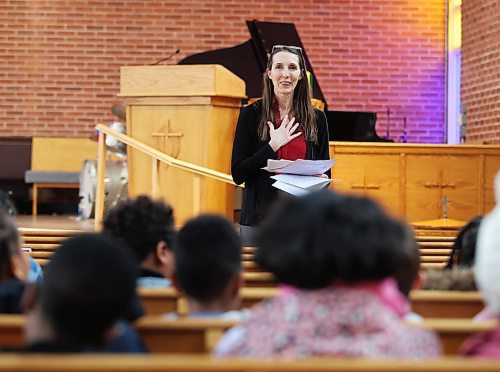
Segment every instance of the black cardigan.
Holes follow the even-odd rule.
[[[275,181],[270,178],[273,174],[261,169],[266,166],[268,159],[276,159],[276,154],[269,145],[269,141],[261,141],[258,136],[258,126],[260,121],[262,106],[260,100],[241,109],[236,129],[233,145],[232,153],[231,170],[233,179],[236,184],[245,183],[240,225],[255,226],[264,218],[269,207],[277,198],[279,190],[271,186]],[[329,159],[329,144],[328,127],[326,117],[322,111],[315,109],[318,132],[318,145],[306,140],[306,160],[324,160]],[[330,170],[328,174],[330,178]]]

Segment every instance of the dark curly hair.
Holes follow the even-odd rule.
[[[460,266],[462,268],[471,267],[474,265],[475,257],[476,245],[478,230],[484,216],[477,216],[469,221],[460,231],[453,244],[451,254],[446,266],[444,270],[449,270],[456,266]]]
[[[318,289],[326,287],[336,280],[351,282],[382,279],[394,275],[405,259],[406,253],[402,246],[406,238],[405,224],[390,217],[373,201],[367,198],[344,196],[328,191],[324,191],[297,198],[285,199],[261,226],[257,235],[257,248],[255,260],[261,267],[273,273],[279,282],[306,289]]]
[[[187,222],[179,232],[175,245],[175,274],[184,293],[189,297],[206,304],[218,298],[227,287],[230,280],[239,274],[241,270],[241,243],[240,238],[232,224],[222,216],[210,215],[202,215]]]
[[[86,234],[66,239],[55,252],[45,270],[43,280],[39,286],[38,298],[43,314],[51,325],[59,342],[77,344],[101,346],[104,341],[104,333],[122,316],[124,308],[133,300],[135,292],[136,268],[132,254],[112,239],[103,235],[93,234]]]
[[[110,210],[103,222],[104,233],[123,240],[132,250],[138,263],[142,262],[149,254],[155,250],[158,243],[163,240],[172,251],[175,234],[175,229],[173,211],[169,205],[159,201],[154,201],[146,196],[140,196],[133,200],[129,200]]]

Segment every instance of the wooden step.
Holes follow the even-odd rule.
[[[450,256],[450,255],[452,251],[451,249],[441,248],[421,248],[423,249],[419,249],[420,254],[423,255],[437,255]]]
[[[420,259],[421,263],[443,263],[443,264],[448,262],[448,257],[444,256],[421,256]]]
[[[22,238],[24,242],[24,243],[28,244],[35,243],[60,243],[67,239],[67,237],[53,236],[23,236]]]
[[[445,263],[429,262],[423,262],[420,264],[420,268],[423,270],[432,269],[436,269],[440,270],[444,268],[445,267]]]
[[[452,242],[419,242],[418,245],[421,248],[452,248],[453,244]]]
[[[455,241],[455,237],[453,236],[431,236],[423,235],[421,236],[415,236],[417,242],[428,242],[426,241],[435,242],[453,242]]]

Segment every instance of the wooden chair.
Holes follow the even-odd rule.
[[[33,196],[32,213],[35,217],[38,211],[37,207],[38,203],[38,190],[44,188],[79,188],[79,179],[80,173],[83,167],[83,162],[88,159],[95,159],[97,152],[97,143],[87,138],[65,138],[43,137],[34,137],[32,143],[32,151],[31,170],[27,171],[25,177],[26,183],[33,183]]]

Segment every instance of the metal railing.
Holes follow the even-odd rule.
[[[95,128],[99,133],[97,161],[96,193],[95,212],[95,218],[94,225],[96,230],[100,230],[104,212],[104,183],[106,171],[106,136],[110,135],[129,146],[151,157],[152,163],[152,185],[151,196],[158,197],[160,193],[158,174],[159,163],[161,162],[186,171],[195,174],[207,177],[236,186],[244,187],[244,185],[236,185],[233,180],[231,175],[201,166],[174,158],[125,134],[118,132],[103,124],[98,124]],[[199,186],[199,182],[194,183]]]

